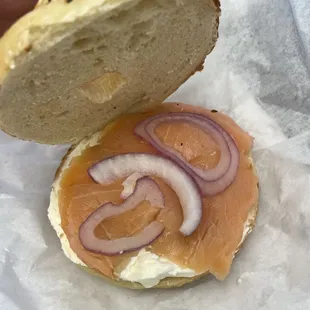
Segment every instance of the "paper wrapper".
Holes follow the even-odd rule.
[[[231,273],[223,283],[209,277],[181,289],[165,290],[132,291],[111,286],[100,279],[89,275],[67,260],[61,250],[59,242],[47,219],[50,187],[57,167],[67,147],[63,146],[50,147],[15,140],[2,133],[0,137],[0,200],[0,310],[83,309],[177,310],[196,309],[310,309],[310,90],[310,37],[309,33],[310,5],[307,1],[289,0],[223,0],[220,38],[214,51],[207,59],[204,71],[196,75],[182,87],[170,99],[221,110],[229,114],[246,130],[255,137],[255,148],[253,153],[260,181],[260,209],[256,228],[234,261]]]

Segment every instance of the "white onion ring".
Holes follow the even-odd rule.
[[[135,133],[147,141],[160,153],[177,163],[189,174],[194,178],[204,195],[215,195],[225,190],[234,181],[237,171],[239,163],[239,151],[232,137],[220,126],[212,120],[199,114],[189,113],[166,113],[164,114],[156,115],[146,119],[137,126],[135,130]],[[215,168],[205,170],[191,165],[185,160],[181,154],[161,141],[157,136],[155,132],[156,128],[162,123],[183,122],[183,121],[197,126],[204,131],[211,135],[212,138],[216,141],[220,148],[221,152],[221,157],[219,162]]]
[[[184,235],[189,235],[195,231],[200,222],[202,214],[202,200],[200,192],[194,180],[180,167],[170,160],[162,157],[151,154],[129,153],[114,156],[103,160],[91,167],[88,172],[91,177],[98,183],[106,185],[111,183],[116,180],[130,175],[137,172],[145,176],[155,176],[162,179],[176,192],[183,210],[183,222],[180,228],[180,232]]]
[[[116,207],[114,204],[110,203],[105,204],[90,214],[80,227],[79,232],[79,237],[84,248],[91,252],[103,254],[109,256],[118,255],[127,252],[137,250],[149,244],[159,237],[164,229],[163,225],[155,221],[152,222],[147,226],[141,232],[134,236],[110,240],[101,239],[96,237],[94,232],[96,227],[105,219],[114,216],[118,215],[135,208],[141,201],[145,200],[149,201],[151,205],[162,208],[164,205],[164,198],[156,182],[149,178],[142,178],[137,181],[135,190],[133,194],[129,196],[127,200],[122,204]]]

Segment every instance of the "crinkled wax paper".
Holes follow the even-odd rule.
[[[244,128],[256,137],[253,154],[257,167],[261,187],[260,210],[256,228],[235,260],[229,277],[222,283],[210,277],[183,289],[139,291],[132,291],[111,286],[98,278],[90,276],[68,261],[62,253],[58,239],[49,224],[46,211],[49,203],[49,192],[55,171],[67,146],[50,147],[18,141],[1,133],[0,137],[0,310],[95,309],[165,310],[208,309],[218,310],[227,309],[310,309],[310,98],[310,2],[305,0],[223,0],[219,42],[214,51],[207,59],[204,71],[195,75],[169,99],[218,109],[228,113]]]

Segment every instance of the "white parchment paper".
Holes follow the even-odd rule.
[[[310,101],[310,2],[303,0],[223,0],[220,33],[220,38],[214,52],[207,58],[205,70],[192,78],[169,99],[218,109],[228,113],[244,128],[256,137],[253,155],[257,166],[261,187],[260,210],[256,228],[235,260],[229,277],[222,284],[211,277],[182,289],[137,291],[116,288],[95,277],[91,277],[66,259],[61,251],[59,242],[47,219],[50,186],[56,169],[67,146],[50,147],[18,141],[3,134],[0,135],[0,310],[92,309],[118,310],[125,309],[138,310],[235,309],[310,309]]]

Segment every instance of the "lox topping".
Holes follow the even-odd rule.
[[[152,243],[152,252],[165,257],[176,263],[193,269],[199,273],[209,270],[221,279],[228,273],[232,257],[242,237],[243,225],[251,208],[257,199],[256,178],[252,171],[248,155],[251,148],[252,139],[245,133],[229,118],[219,113],[214,114],[206,110],[183,105],[168,104],[148,113],[129,115],[122,117],[106,129],[99,144],[84,151],[80,156],[73,159],[69,168],[64,172],[60,194],[62,216],[62,225],[72,248],[87,265],[113,278],[113,271],[137,252],[124,254],[117,257],[108,257],[109,253],[102,251],[105,255],[90,253],[72,231],[81,226],[89,216],[105,203],[121,204],[122,180],[137,170],[133,169],[124,174],[117,172],[118,164],[111,168],[115,175],[106,182],[100,178],[104,173],[98,173],[96,181],[103,184],[96,184],[87,174],[87,170],[112,158],[129,158],[131,166],[133,153],[168,160],[189,177],[189,181],[179,182],[180,178],[174,178],[174,173],[159,174],[157,168],[153,171],[141,171],[141,166],[137,171],[141,176],[150,175],[157,183],[165,200],[165,209],[151,208],[148,201],[138,202],[134,208],[117,216],[110,216],[91,230],[97,238],[112,241],[116,239],[132,237],[141,233],[143,229],[155,221],[166,228]],[[204,195],[195,198],[201,201],[199,218],[199,203],[195,210],[188,208],[193,205],[180,200],[183,191],[187,195],[199,192],[199,188]],[[203,190],[209,186],[225,186],[220,193],[215,192],[207,193]],[[234,177],[228,181],[218,182],[228,174],[232,165],[235,171]],[[184,232],[180,229],[193,212],[196,217],[194,223],[190,217],[190,224]],[[150,168],[155,166],[155,160],[148,162]],[[233,165],[234,151],[238,162]],[[127,170],[125,163],[120,170]],[[80,216],[72,216],[73,210]],[[240,187],[246,185],[242,194]]]

